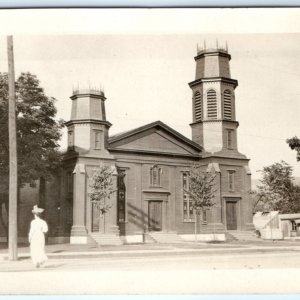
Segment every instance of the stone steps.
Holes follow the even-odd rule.
[[[95,233],[90,233],[91,238],[99,245],[101,246],[110,245],[122,245],[123,243],[119,236],[115,234],[111,234]]]
[[[253,231],[242,231],[238,230],[236,231],[227,231],[226,234],[226,239],[229,240],[250,241],[258,241],[262,240],[258,237],[256,235]]]
[[[183,243],[184,241],[174,232],[149,232],[147,235],[156,242],[159,243]]]

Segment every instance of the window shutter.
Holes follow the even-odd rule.
[[[198,92],[195,92],[194,96],[195,110],[195,121],[201,121],[202,119],[202,97],[200,93],[200,92],[196,91]]]
[[[231,120],[232,116],[231,99],[231,92],[229,90],[225,90],[224,93],[224,119],[229,120]]]
[[[207,93],[207,118],[210,119],[217,119],[217,106],[216,91],[211,89]]]

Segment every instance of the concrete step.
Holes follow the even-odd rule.
[[[90,233],[90,235],[97,244],[101,246],[106,245],[122,245],[123,243],[119,236],[115,234],[111,234],[95,233]]]
[[[233,231],[227,231],[226,234],[226,239],[228,240],[232,240],[249,241],[258,241],[261,239],[252,231],[240,231],[240,230],[235,231],[231,230]]]
[[[155,242],[160,243],[181,243],[185,242],[176,234],[178,233],[170,232],[165,232],[167,233],[161,232],[149,232],[148,234],[150,238],[154,240]]]

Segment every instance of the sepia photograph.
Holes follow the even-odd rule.
[[[0,10],[0,291],[0,295],[208,295],[299,294],[300,267],[300,8],[193,9],[54,9]]]

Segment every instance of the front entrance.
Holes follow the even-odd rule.
[[[162,201],[149,201],[148,204],[148,225],[149,231],[161,231],[162,229]]]
[[[236,211],[237,202],[235,201],[226,201],[226,216],[227,230],[236,230],[237,228],[237,209]]]

